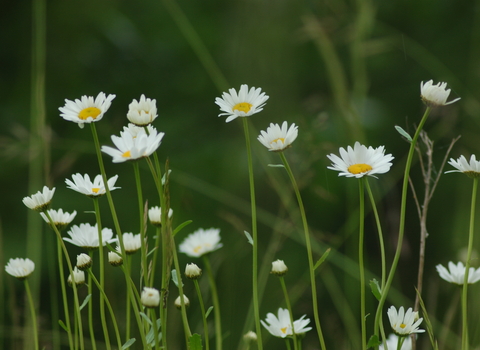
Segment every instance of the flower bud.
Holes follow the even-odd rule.
[[[243,335],[243,339],[247,344],[253,341],[256,342],[257,340],[257,336],[255,332],[251,331],[250,331]]]
[[[111,252],[108,252],[108,259],[110,264],[115,267],[120,266],[123,264],[123,260],[122,256],[118,253],[113,251],[109,251]]]
[[[154,288],[144,287],[144,288],[141,295],[141,299],[142,305],[148,308],[154,308],[159,306],[160,300],[160,295],[158,290]]]
[[[73,275],[74,277],[72,280],[72,275],[69,275],[68,280],[67,278],[67,282],[71,287],[73,284],[73,279],[75,280],[75,284],[78,286],[85,284],[85,275],[84,271],[79,270],[76,266],[73,271]]]
[[[77,255],[77,260],[76,267],[80,270],[84,271],[91,267],[92,265],[92,258],[88,255],[84,253],[79,254],[81,255]]]
[[[185,273],[186,277],[193,280],[197,279],[201,276],[202,272],[202,271],[196,264],[192,263],[186,265]]]
[[[177,309],[181,309],[181,300],[180,296],[178,297],[177,297],[174,303],[177,308]],[[185,307],[189,307],[190,303],[189,299],[184,295],[183,295]]]
[[[271,273],[276,275],[279,276],[283,276],[287,273],[288,269],[286,265],[283,260],[277,260],[272,262],[272,268]]]

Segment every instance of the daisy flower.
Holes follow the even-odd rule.
[[[140,132],[134,137],[130,132],[126,131],[121,132],[121,136],[120,137],[113,135],[110,137],[117,148],[113,148],[108,146],[102,146],[101,151],[111,156],[114,163],[124,162],[128,160],[135,160],[140,158],[147,157],[154,153],[160,145],[164,134],[163,132],[158,133],[156,129],[152,128],[150,133]]]
[[[449,102],[446,102],[451,90],[446,88],[447,84],[446,82],[438,83],[437,85],[433,85],[433,79],[425,83],[421,82],[421,99],[427,106],[432,107],[448,105],[460,100],[460,98],[457,98]]]
[[[184,241],[179,245],[179,251],[191,257],[200,257],[204,255],[214,251],[222,247],[224,245],[220,241],[220,234],[219,236],[220,229],[211,228],[206,230],[202,229],[199,229],[194,232],[186,237]]]
[[[83,271],[86,270],[91,267],[93,262],[91,257],[88,255],[84,253],[80,253],[82,254],[77,255],[77,259],[76,266],[77,268]]]
[[[185,276],[190,279],[194,280],[199,278],[202,274],[202,271],[196,264],[192,263],[191,264],[187,264],[185,270]]]
[[[101,91],[96,98],[89,96],[82,96],[81,100],[77,99],[73,101],[65,99],[65,106],[59,108],[61,113],[60,116],[66,120],[77,123],[80,128],[83,128],[85,123],[89,123],[96,122],[102,119],[104,114],[109,108],[113,99],[115,98],[115,95],[111,94],[107,96]]]
[[[151,125],[146,126],[147,130],[147,132],[145,131],[145,127],[139,127],[132,123],[129,123],[128,126],[124,126],[122,131],[120,133],[122,136],[122,133],[127,133],[131,134],[133,138],[135,138],[140,134],[145,133],[150,134],[155,131],[155,128]]]
[[[135,234],[131,233],[125,233],[121,236],[123,237],[123,242],[126,254],[133,254],[141,248],[141,238],[140,234],[133,235]],[[120,253],[120,246],[117,246],[117,249]],[[118,238],[117,241],[118,243]]]
[[[175,300],[174,303],[177,309],[181,309],[181,299],[179,295]],[[189,307],[190,305],[190,301],[185,294],[184,296],[183,294],[184,303],[185,307]]]
[[[297,137],[298,133],[298,127],[293,123],[288,129],[288,122],[284,121],[281,127],[277,124],[271,123],[266,132],[262,130],[260,134],[257,139],[266,147],[271,151],[278,152],[282,151],[290,147],[293,142]]]
[[[115,267],[120,266],[123,264],[123,259],[120,253],[118,252],[113,251],[109,251],[108,254],[108,260],[111,265]]]
[[[35,266],[34,262],[27,258],[23,259],[24,258],[17,258],[13,259],[9,259],[9,261],[5,267],[5,271],[12,276],[22,280],[28,277],[34,270]]]
[[[455,172],[459,172],[463,173],[472,178],[479,177],[480,175],[480,161],[477,161],[475,155],[471,155],[469,163],[466,158],[462,155],[455,161],[452,157],[449,161],[448,164],[452,165],[457,170],[452,170],[445,172],[448,173]]]
[[[291,328],[291,321],[288,309],[278,308],[278,317],[272,313],[268,313],[265,322],[262,320],[260,321],[263,326],[274,336],[282,338],[293,335]],[[312,329],[311,327],[305,327],[310,323],[310,319],[303,319],[307,316],[304,314],[301,318],[293,322],[295,334],[301,334],[306,332]]]
[[[57,228],[60,232],[64,229],[72,222],[75,217],[77,213],[75,210],[71,214],[67,212],[63,212],[63,210],[62,209],[56,210],[51,209],[47,210],[47,212],[50,217],[51,218],[53,223]],[[50,225],[51,225],[49,218],[47,216],[44,212],[39,213],[45,221]]]
[[[288,271],[288,269],[286,265],[283,260],[277,260],[272,262],[272,266],[271,273],[276,275],[279,276],[284,276]]]
[[[80,226],[74,225],[71,228],[67,233],[70,237],[69,239],[68,237],[62,238],[66,241],[77,246],[87,249],[95,249],[99,247],[99,241],[97,223],[93,226],[87,223],[85,224],[80,224]],[[113,231],[108,228],[102,228],[102,246],[104,246],[108,243],[116,242],[116,238],[112,238],[113,236]]]
[[[151,224],[157,226],[161,226],[161,208],[158,206],[156,206],[149,209],[148,212],[149,219]],[[168,218],[171,218],[173,214],[173,210],[170,208],[168,212]]]
[[[68,188],[90,197],[95,197],[105,195],[106,191],[103,181],[102,175],[96,175],[92,183],[88,174],[86,174],[83,176],[79,173],[72,175],[73,182],[69,179],[65,179]],[[112,191],[120,187],[114,187],[115,183],[118,178],[118,175],[116,175],[107,180],[108,187],[110,191]]]
[[[67,279],[67,284],[68,282],[69,286],[72,286],[73,282],[73,280],[74,279],[75,280],[75,284],[78,286],[85,284],[85,272],[81,270],[80,270],[76,267],[74,267],[73,273],[73,279],[72,278],[72,275],[70,274]]]
[[[412,346],[411,337],[403,337],[401,338],[396,335],[392,333],[393,334],[390,334],[386,341],[386,349],[383,344],[379,345],[379,350],[387,350],[385,349],[392,350],[396,350],[397,348],[399,339],[404,339],[401,348],[401,350],[411,350]]]
[[[141,294],[141,301],[142,305],[148,308],[154,308],[159,306],[160,300],[160,295],[158,290],[154,288],[144,287]]]
[[[464,283],[465,273],[466,269],[463,263],[459,261],[456,265],[452,262],[448,262],[448,271],[444,266],[440,264],[436,266],[437,271],[442,279],[446,280],[448,282],[453,283],[459,285],[463,285]],[[480,279],[480,268],[476,269],[470,266],[468,276],[468,283],[471,284],[478,282]]]
[[[391,306],[387,312],[390,322],[392,328],[395,334],[399,336],[407,336],[413,333],[421,333],[425,332],[425,330],[417,328],[423,320],[423,318],[419,318],[418,312],[414,312],[412,308],[409,308],[405,314],[403,306],[397,311],[395,307]]]
[[[145,126],[151,124],[157,117],[156,99],[144,98],[146,96],[142,94],[139,101],[134,99],[129,106],[129,110],[127,114],[127,117],[129,121],[137,126]]]
[[[22,201],[29,208],[33,210],[41,212],[47,210],[50,204],[52,199],[55,192],[55,187],[51,190],[46,186],[43,187],[43,192],[39,191],[35,194],[29,197],[24,197]]]
[[[340,148],[339,150],[341,158],[334,154],[326,155],[332,161],[332,165],[327,167],[329,169],[339,171],[339,176],[353,177],[360,178],[366,175],[376,177],[375,174],[382,174],[388,172],[392,164],[391,162],[394,158],[391,154],[385,155],[384,145],[377,148],[367,147],[356,142],[353,148],[348,145],[347,150]]]
[[[238,93],[238,95],[235,89],[231,88],[228,93],[224,92],[221,98],[217,97],[215,102],[224,113],[220,113],[218,116],[228,115],[226,122],[230,122],[238,117],[247,117],[259,112],[262,111],[265,104],[269,97],[263,92],[261,92],[261,88],[250,87],[250,91],[246,84],[242,84]]]

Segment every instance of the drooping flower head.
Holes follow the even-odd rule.
[[[127,116],[128,120],[132,123],[138,126],[142,127],[151,124],[157,117],[156,99],[145,98],[145,95],[142,94],[139,101],[134,99],[131,104],[130,102],[129,109]]]
[[[154,127],[149,128],[149,134],[142,130],[135,129],[136,134],[132,133],[130,127],[125,127],[124,130],[120,133],[120,137],[113,135],[110,137],[117,148],[113,148],[108,146],[102,146],[101,151],[111,156],[114,163],[124,162],[130,160],[134,160],[149,156],[155,152],[160,145],[164,134],[163,132],[158,133]]]
[[[141,294],[141,299],[142,305],[148,308],[154,308],[159,306],[160,300],[160,295],[158,290],[154,288],[144,287]]]
[[[91,96],[82,96],[80,100],[70,101],[72,100],[65,99],[65,106],[59,108],[61,113],[60,116],[66,120],[77,123],[80,128],[83,128],[85,123],[90,123],[100,121],[103,117],[105,113],[109,108],[113,99],[115,98],[115,95],[111,94],[107,96],[101,91],[95,99]]]
[[[371,176],[376,177],[375,174],[382,174],[388,172],[392,164],[391,161],[395,158],[390,154],[385,155],[384,145],[376,148],[363,146],[359,142],[355,142],[354,148],[348,145],[347,150],[340,148],[339,150],[341,158],[334,154],[326,155],[332,161],[332,165],[327,167],[329,169],[339,171],[339,176],[353,177],[360,178],[364,176]]]
[[[228,115],[226,122],[230,122],[238,117],[247,117],[259,112],[262,111],[265,104],[269,97],[263,92],[261,92],[261,88],[250,87],[250,91],[247,84],[242,84],[238,93],[238,95],[235,89],[231,88],[228,93],[224,92],[221,98],[217,97],[215,102],[224,113],[220,113],[218,116]]]
[[[291,327],[291,321],[288,309],[278,308],[278,317],[272,313],[268,313],[265,322],[262,320],[260,320],[261,324],[274,336],[282,338],[293,335]],[[303,315],[301,318],[293,322],[293,325],[295,334],[301,334],[307,332],[313,328],[306,326],[310,323],[310,319],[305,319],[306,315]]]
[[[466,158],[462,155],[455,161],[452,157],[449,161],[448,164],[452,165],[457,170],[451,170],[444,173],[461,172],[472,178],[480,177],[480,161],[477,161],[475,155],[471,155],[469,163]]]
[[[27,258],[23,259],[24,258],[17,258],[13,259],[9,259],[9,261],[5,267],[5,271],[12,276],[22,280],[26,278],[34,271],[35,265],[33,261]]]
[[[427,106],[432,107],[448,105],[460,100],[460,98],[457,98],[449,102],[446,102],[451,90],[446,88],[448,83],[444,82],[440,82],[433,86],[433,79],[425,83],[421,82],[421,99]]]
[[[29,208],[38,212],[42,212],[48,209],[52,200],[53,196],[55,192],[55,187],[51,191],[47,186],[43,186],[43,192],[39,191],[31,196],[29,197],[24,197],[22,201]]]
[[[83,176],[79,173],[72,175],[73,182],[69,179],[65,179],[68,188],[88,196],[91,197],[95,197],[105,195],[106,191],[103,180],[102,175],[96,175],[93,182],[90,179],[88,173]],[[107,180],[109,190],[112,191],[121,187],[114,187],[115,183],[118,178],[118,175],[116,175]]]
[[[222,247],[224,245],[220,241],[220,234],[219,236],[220,229],[211,228],[206,230],[202,229],[199,229],[194,232],[186,237],[184,241],[179,245],[179,251],[186,254],[191,257],[200,257],[204,255],[214,251]]]
[[[99,247],[99,241],[97,223],[93,226],[88,223],[80,224],[80,226],[74,225],[67,232],[70,238],[66,237],[62,238],[66,241],[80,247],[87,249],[95,249]],[[103,242],[102,246],[104,246],[108,243],[116,242],[116,238],[112,238],[113,236],[113,231],[108,228],[102,228],[102,240]]]
[[[64,229],[72,222],[75,217],[77,213],[75,210],[71,214],[67,212],[63,212],[63,210],[62,209],[56,210],[51,209],[47,210],[47,212],[50,217],[51,218],[53,223],[57,228],[60,232]],[[50,221],[47,216],[44,212],[39,213],[45,221],[50,225],[51,225]]]
[[[298,127],[293,123],[289,128],[286,120],[282,125],[276,124],[271,123],[265,132],[263,129],[257,139],[266,147],[270,150],[269,151],[279,152],[289,148],[298,135]]]
[[[448,264],[448,271],[444,266],[440,264],[436,266],[437,271],[442,279],[448,282],[463,286],[464,282],[466,268],[462,262],[459,262],[455,265],[451,260]],[[468,276],[468,284],[472,284],[478,282],[480,279],[480,268],[476,269],[470,266]]]
[[[423,322],[423,318],[419,318],[418,312],[414,312],[412,308],[409,308],[405,313],[403,306],[399,308],[398,313],[394,306],[391,306],[387,312],[393,332],[399,336],[407,336],[413,333],[422,333],[426,331],[417,327]]]

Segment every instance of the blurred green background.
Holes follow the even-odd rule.
[[[220,227],[224,247],[211,255],[220,293],[225,349],[242,349],[242,334],[254,327],[248,315],[251,301],[251,249],[242,231],[251,231],[245,144],[240,120],[226,124],[213,100],[225,90],[245,84],[262,88],[270,97],[263,112],[250,118],[259,216],[260,279],[266,284],[260,307],[261,318],[285,305],[278,280],[268,274],[272,260],[283,259],[290,269],[286,279],[294,304],[295,319],[305,314],[313,321],[306,257],[297,207],[284,170],[266,166],[280,161],[255,140],[259,130],[286,120],[299,126],[299,137],[286,153],[301,188],[316,248],[315,261],[330,246],[334,250],[318,274],[320,317],[329,349],[357,349],[359,340],[358,272],[356,267],[358,190],[356,180],[336,177],[325,155],[358,141],[374,147],[383,146],[396,157],[391,172],[371,181],[382,218],[389,265],[393,257],[398,229],[401,179],[408,145],[393,128],[397,124],[412,133],[425,109],[420,100],[420,81],[446,81],[460,102],[433,111],[424,129],[435,142],[433,159],[438,170],[452,138],[461,135],[450,156],[478,154],[480,123],[480,1],[466,0],[378,1],[364,0],[350,1],[168,0],[136,2],[118,1],[51,1],[46,2],[45,49],[45,81],[35,79],[32,41],[43,32],[35,26],[34,14],[42,18],[42,2],[6,2],[0,14],[0,106],[0,180],[4,184],[0,204],[1,236],[0,264],[13,257],[29,257],[37,263],[31,283],[37,291],[42,346],[54,350],[57,319],[52,305],[60,295],[55,280],[54,237],[20,201],[46,185],[57,187],[53,207],[79,212],[74,223],[94,222],[91,200],[65,188],[64,179],[77,172],[95,175],[99,172],[90,131],[58,117],[65,100],[101,92],[117,94],[110,109],[97,127],[102,144],[111,145],[110,135],[117,134],[127,122],[128,104],[142,94],[157,100],[159,116],[154,125],[166,134],[158,153],[161,160],[169,159],[172,171],[170,192],[175,226],[188,219],[194,221],[176,236],[177,243],[196,228]],[[466,246],[471,181],[460,173],[442,176],[430,207],[423,297],[443,349],[455,349],[459,340],[444,327],[459,335],[458,289],[439,279],[434,266],[460,260],[460,250]],[[23,286],[8,275],[0,274],[0,349],[22,349],[30,330],[24,331]],[[388,305],[413,307],[418,264],[419,220],[410,194],[404,249]],[[130,164],[114,164],[105,156],[109,177],[118,173],[121,190],[113,192],[124,232],[135,231],[138,223],[133,171]],[[379,275],[379,248],[373,216],[366,217],[366,255],[370,273]],[[480,346],[479,286],[471,287],[470,335],[474,346]],[[189,316],[193,332],[203,332],[192,282],[186,281],[186,292],[192,301]],[[179,315],[171,309],[171,349],[184,349]],[[110,294],[124,308],[121,272],[111,269]],[[152,205],[159,205],[147,166],[143,162],[144,197]],[[38,118],[33,91],[44,94],[45,130],[34,125]],[[424,188],[418,163],[411,172],[420,199]],[[304,339],[304,349],[319,349],[313,330]],[[268,336],[264,329],[266,349],[283,347],[283,341]],[[104,226],[113,227],[105,198],[102,202]],[[430,349],[427,335],[420,335],[419,348]],[[211,303],[206,279],[201,281],[207,304]],[[366,311],[374,314],[376,303],[370,297]],[[180,264],[199,262],[181,255]],[[174,286],[170,289],[172,303],[177,293]],[[70,246],[72,257],[81,252]],[[374,318],[369,316],[369,333]]]

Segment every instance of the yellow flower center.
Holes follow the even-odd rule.
[[[406,326],[406,324],[402,323],[401,325],[400,323],[400,328],[404,329]]]
[[[373,169],[372,168],[370,165],[366,164],[355,164],[348,167],[348,171],[353,174],[359,174],[367,172]]]
[[[284,327],[280,329],[283,334],[286,334],[287,328],[288,327]]]
[[[99,192],[100,188],[92,188],[92,192],[97,193]]]
[[[272,141],[271,140],[271,144],[275,143],[279,141],[282,141],[280,142],[285,143],[285,139],[283,138],[278,138],[276,139]]]
[[[122,156],[122,157],[127,158],[131,157],[131,152],[129,151],[127,151],[123,153]]]
[[[90,117],[94,119],[95,119],[101,114],[101,110],[95,107],[88,107],[80,111],[80,112],[78,116],[80,119],[85,120],[89,118]]]
[[[207,248],[211,246],[211,244],[205,243],[203,244],[198,245],[192,250],[196,253],[200,252],[202,249],[203,248]]]
[[[237,104],[231,109],[234,111],[236,110],[241,111],[247,113],[249,112],[253,105],[247,102],[242,102]]]

